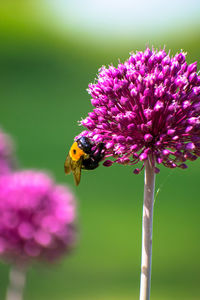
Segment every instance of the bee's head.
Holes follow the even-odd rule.
[[[81,149],[87,154],[91,154],[92,150],[93,144],[88,137],[82,136],[84,137],[80,137],[77,141],[77,143],[80,148]]]

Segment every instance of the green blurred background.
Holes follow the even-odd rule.
[[[0,121],[2,128],[13,136],[17,146],[17,153],[21,167],[48,170],[52,173],[58,182],[69,184],[74,190],[78,199],[79,238],[77,248],[71,256],[67,257],[55,266],[32,266],[28,272],[25,299],[90,300],[132,300],[139,297],[142,202],[143,192],[143,174],[137,176],[132,174],[132,168],[116,165],[109,168],[100,167],[92,172],[83,172],[80,186],[75,189],[72,176],[64,176],[63,163],[74,138],[82,129],[77,126],[77,122],[91,110],[90,98],[86,91],[89,82],[93,82],[99,67],[110,63],[117,64],[119,57],[123,62],[128,56],[130,51],[144,50],[147,45],[160,48],[164,46],[174,54],[182,49],[188,53],[187,62],[200,61],[200,4],[199,0],[183,1],[140,1],[54,0],[31,0],[17,1],[1,0],[0,5],[0,84],[1,98]],[[169,170],[163,167],[157,178],[156,186],[159,191],[156,196],[154,220],[152,289],[152,299],[157,300],[177,299],[186,300],[200,299],[200,245],[199,222],[200,201],[199,192],[199,171],[200,161],[190,163],[188,170]],[[0,269],[0,299],[4,299],[8,276],[9,267],[1,262]]]

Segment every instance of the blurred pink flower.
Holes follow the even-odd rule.
[[[41,172],[31,171],[20,171],[0,177],[0,256],[12,262],[28,262],[33,259],[50,260],[54,260],[70,250],[73,246],[75,241],[75,198],[71,191],[66,187],[59,185],[55,185],[51,178],[47,175]]]

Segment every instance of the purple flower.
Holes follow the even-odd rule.
[[[75,237],[75,228],[74,224],[75,218],[75,200],[73,195],[66,187],[54,184],[52,180],[44,173],[32,171],[21,171],[0,177],[0,257],[16,262],[28,262],[33,259],[50,260],[56,259],[71,249],[74,243]]]
[[[195,160],[200,154],[200,77],[197,73],[197,62],[188,65],[185,60],[185,53],[181,52],[172,57],[163,50],[158,51],[147,49],[143,52],[139,52],[132,54],[124,64],[120,63],[117,68],[110,66],[107,68],[103,66],[99,71],[98,77],[95,83],[89,85],[88,93],[92,96],[91,103],[95,107],[81,123],[88,130],[81,133],[79,136],[87,136],[96,143],[103,142],[106,148],[105,157],[114,157],[114,161],[109,160],[104,162],[104,165],[109,166],[114,162],[122,164],[134,165],[141,161],[144,167],[144,161],[150,158],[153,165],[162,164],[167,167],[172,168],[179,167],[183,169],[187,167],[185,160]],[[139,173],[140,169],[137,168],[134,173]],[[155,166],[156,174],[159,170]]]
[[[13,144],[11,138],[0,129],[0,175],[3,174],[10,172],[14,167],[15,165],[15,158],[13,154]]]

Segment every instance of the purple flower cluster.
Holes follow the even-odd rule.
[[[13,155],[13,144],[11,138],[1,130],[0,131],[0,175],[3,174],[10,172],[14,167],[15,163],[15,159]]]
[[[64,186],[57,185],[44,173],[32,171],[20,171],[0,177],[0,256],[3,258],[13,262],[21,262],[26,263],[33,259],[54,260],[71,249],[74,243],[75,237],[75,228],[74,224],[75,218],[75,200],[73,194]]]
[[[145,160],[151,158],[152,165],[161,164],[167,167],[172,168],[179,167],[183,169],[187,167],[185,160],[195,160],[200,154],[200,77],[197,73],[197,63],[187,64],[185,58],[185,53],[181,52],[172,57],[163,50],[151,50],[147,48],[144,52],[139,52],[132,54],[126,62],[118,64],[117,68],[111,65],[107,68],[103,66],[99,71],[98,77],[95,83],[89,85],[88,93],[92,96],[91,103],[95,107],[81,123],[88,130],[82,132],[79,136],[86,136],[92,139],[95,143],[104,142],[106,148],[105,157],[114,157],[114,161],[106,160],[103,165],[109,166],[114,162],[125,164],[133,165],[141,161],[143,165]],[[139,173],[141,169],[137,169],[133,172]],[[155,172],[159,171],[155,166]]]

